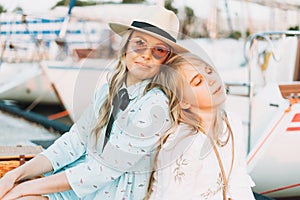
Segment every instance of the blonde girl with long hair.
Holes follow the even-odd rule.
[[[215,69],[211,66],[211,62],[207,62],[194,54],[189,53],[185,53],[174,56],[166,63],[165,70],[170,82],[175,82],[176,88],[172,88],[174,84],[169,84],[169,90],[173,91],[178,101],[177,108],[178,114],[175,118],[176,122],[173,126],[162,139],[162,144],[156,160],[156,170],[153,175],[148,195],[146,199],[155,200],[161,199],[168,200],[179,199],[198,200],[202,199],[217,200],[226,200],[230,199],[237,200],[255,200],[251,188],[254,184],[251,178],[247,173],[246,168],[246,149],[244,137],[241,126],[232,115],[225,111],[224,106],[226,96],[224,84]]]
[[[175,117],[169,110],[176,105],[170,92],[164,92],[153,84],[153,80],[159,81],[160,66],[172,57],[174,53],[186,50],[175,43],[179,28],[179,20],[173,12],[158,6],[147,6],[141,14],[128,25],[119,23],[110,23],[110,28],[116,33],[122,36],[119,58],[116,68],[112,74],[108,84],[104,84],[96,93],[93,104],[86,110],[82,116],[72,127],[69,132],[64,134],[46,150],[25,164],[6,174],[0,181],[0,200],[17,199],[63,199],[72,200],[77,199],[126,200],[139,200],[145,198],[156,152],[160,139],[171,125]],[[47,173],[45,177],[28,180],[28,178],[35,177]]]

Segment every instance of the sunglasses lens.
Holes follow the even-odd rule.
[[[134,38],[129,40],[130,46],[131,49],[135,52],[139,54],[143,54],[146,50],[147,48],[151,48],[151,52],[154,58],[158,60],[164,59],[169,55],[170,51],[166,46],[162,45],[157,45],[152,47],[148,47],[148,46],[147,42],[142,39],[138,38]]]
[[[165,47],[161,46],[157,46],[152,48],[152,53],[154,57],[158,60],[163,59],[167,57],[170,51]]]

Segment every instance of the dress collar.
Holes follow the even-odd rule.
[[[150,82],[150,79],[145,79],[147,80],[144,80],[135,84],[131,85],[128,87],[127,88],[125,82],[123,82],[123,84],[121,88],[119,89],[125,88],[127,89],[129,96],[130,100],[132,100],[140,96],[142,96],[145,88]]]

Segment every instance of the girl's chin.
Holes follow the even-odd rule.
[[[148,74],[146,71],[140,71],[137,73],[132,74],[132,76],[133,76],[137,79],[142,80],[149,79],[155,76],[153,75]]]

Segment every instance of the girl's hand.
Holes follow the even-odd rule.
[[[0,180],[0,199],[2,200],[4,195],[8,193],[14,186],[15,182],[15,179],[12,177],[10,172],[6,173]]]
[[[17,199],[23,196],[22,192],[21,194],[22,190],[22,184],[18,184],[20,185],[17,185],[14,187],[7,193],[6,194],[5,196],[0,199],[2,200],[8,200]]]

